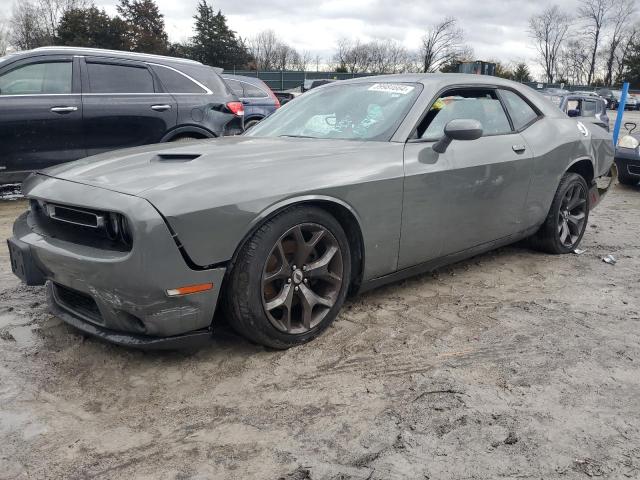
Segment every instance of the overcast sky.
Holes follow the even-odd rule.
[[[505,62],[525,60],[533,66],[536,57],[527,32],[528,18],[541,10],[550,2],[530,0],[218,0],[213,2],[214,8],[219,9],[227,16],[230,26],[243,37],[249,37],[264,29],[273,29],[285,41],[300,50],[308,50],[329,60],[338,39],[344,36],[363,40],[380,39],[395,39],[411,49],[417,48],[424,31],[430,24],[447,16],[457,17],[466,33],[466,41],[473,47],[477,59],[498,59]],[[181,41],[192,35],[193,16],[198,0],[156,0],[165,17],[166,27],[172,41]],[[116,0],[95,0],[96,5],[115,15]],[[570,11],[577,0],[564,0],[557,2]]]

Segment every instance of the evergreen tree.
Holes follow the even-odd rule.
[[[212,6],[208,4],[206,0],[200,0],[194,20],[196,33],[192,40],[191,51],[192,58],[208,65],[230,69],[244,67],[250,59],[247,49],[242,40],[228,27],[226,18],[221,11],[215,13]]]
[[[532,80],[528,67],[526,63],[518,63],[513,73],[513,80],[520,82],[531,82]]]
[[[129,50],[126,23],[118,17],[111,18],[104,10],[100,10],[94,6],[87,8],[76,8],[65,11],[60,20],[55,43],[60,45],[90,47],[123,50]]]
[[[158,54],[166,54],[168,49],[168,36],[165,30],[164,16],[160,12],[157,5],[154,0],[120,0],[120,4],[116,7],[118,12],[126,23],[128,28],[128,38],[130,49],[133,51]]]

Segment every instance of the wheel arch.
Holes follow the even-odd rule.
[[[351,268],[350,292],[354,293],[359,289],[364,271],[365,253],[361,222],[359,216],[353,207],[346,202],[334,197],[319,195],[306,195],[285,200],[272,205],[261,212],[250,225],[248,230],[236,247],[227,270],[227,276],[231,270],[240,252],[245,244],[264,223],[289,208],[297,206],[313,206],[324,210],[333,216],[339,222],[345,233],[350,247],[352,270]]]
[[[583,157],[577,159],[570,163],[568,167],[564,173],[576,173],[582,176],[586,181],[588,185],[591,185],[595,177],[595,173],[594,164],[592,160],[588,157]]]

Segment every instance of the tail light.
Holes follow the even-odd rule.
[[[235,115],[239,116],[243,116],[244,114],[244,107],[242,103],[242,102],[237,101],[239,102],[233,101],[235,102],[228,102],[226,105],[229,111]]]

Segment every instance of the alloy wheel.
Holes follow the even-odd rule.
[[[336,302],[342,287],[343,279],[342,253],[338,242],[332,233],[320,224],[304,223],[295,226],[286,231],[278,240],[272,249],[264,265],[261,281],[263,308],[272,325],[282,332],[290,334],[301,334],[313,329],[324,319]]]
[[[586,219],[587,199],[587,193],[582,184],[574,183],[567,191],[562,200],[558,216],[558,232],[560,241],[564,247],[569,248],[573,247],[579,239],[584,229]]]

